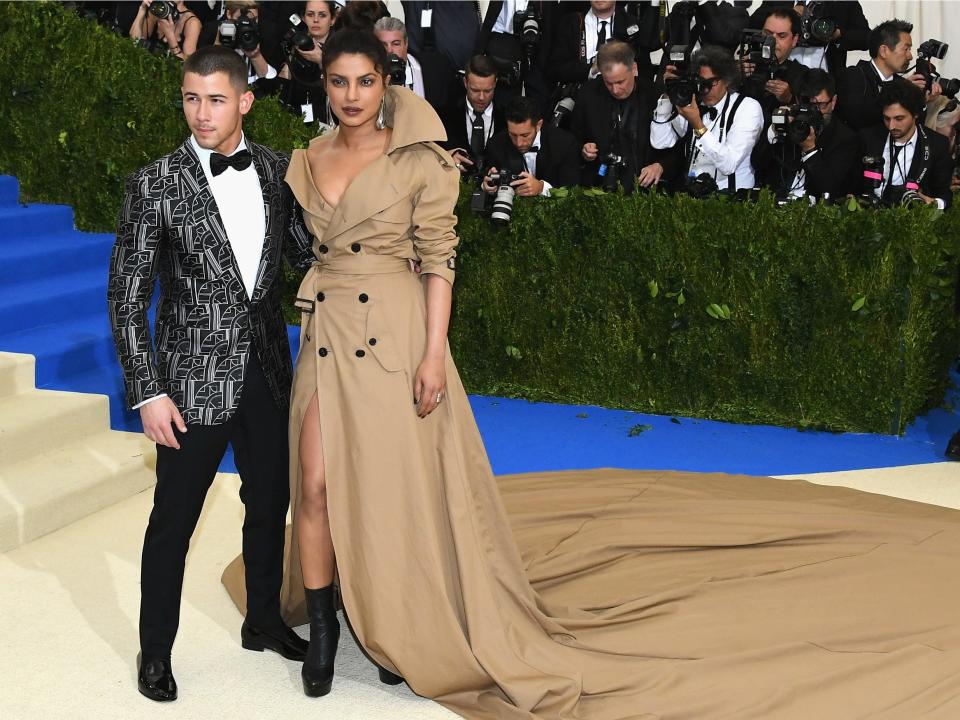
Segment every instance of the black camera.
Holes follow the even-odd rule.
[[[687,180],[686,191],[691,197],[698,199],[704,199],[718,194],[719,190],[717,183],[714,177],[708,173],[703,172],[696,176],[690,175]]]
[[[816,1],[807,3],[801,19],[799,45],[803,47],[820,46],[825,46],[830,43],[837,28],[835,21],[825,16],[826,8],[826,2]]]
[[[774,109],[771,118],[771,127],[779,137],[788,139],[795,144],[800,145],[806,140],[812,128],[818,138],[824,129],[824,119],[818,108],[808,101],[802,101],[796,106],[784,106]]]
[[[532,61],[541,42],[542,35],[539,16],[533,4],[528,4],[526,10],[515,12],[513,24],[514,34],[520,38],[520,42],[528,62]]]
[[[598,169],[598,174],[601,178],[601,188],[606,192],[615,192],[621,181],[623,171],[626,165],[624,158],[618,152],[615,148],[611,148],[601,159],[601,163]]]
[[[579,83],[569,83],[562,88],[560,94],[560,98],[554,107],[552,117],[550,121],[551,126],[559,128],[566,125],[567,120],[575,108],[576,102],[576,95],[580,87]]]
[[[676,67],[676,76],[682,76],[687,74],[689,70],[692,52],[691,45],[673,45],[666,49],[667,64]]]
[[[390,78],[390,84],[395,86],[404,87],[406,84],[406,62],[397,55],[391,52],[388,57],[388,61],[386,70]]]
[[[742,62],[748,62],[754,66],[753,75],[768,80],[775,79],[778,63],[776,55],[776,40],[774,36],[765,34],[762,30],[744,29],[742,32],[738,55]]]
[[[675,108],[685,107],[691,104],[699,95],[703,89],[703,83],[699,75],[687,75],[685,76],[665,79],[664,88],[668,98]]]
[[[149,7],[149,12],[158,19],[164,19],[169,18],[175,22],[179,17],[180,14],[175,3],[165,0],[155,0]]]
[[[886,190],[884,200],[886,205],[891,207],[896,206],[912,206],[921,204],[925,206],[926,202],[920,195],[918,185],[914,182],[908,181],[906,185],[891,186]]]
[[[491,208],[490,215],[491,221],[497,225],[508,225],[512,218],[513,206],[516,193],[515,189],[510,183],[521,179],[521,176],[505,171],[498,171],[487,176],[491,184],[496,185],[497,189]]]
[[[294,14],[289,19],[292,24],[281,40],[280,47],[292,77],[301,84],[314,87],[322,84],[322,71],[320,65],[304,58],[297,50],[309,51],[314,49],[316,45],[310,36],[306,25],[298,15]]]
[[[938,40],[930,39],[921,43],[917,51],[916,71],[926,79],[926,89],[928,93],[934,82],[939,82],[941,86],[943,95],[952,99],[960,92],[960,80],[956,79],[943,78],[940,74],[936,72],[931,62],[932,59],[944,59],[950,45]]]
[[[244,10],[239,18],[234,21],[224,21],[219,25],[220,42],[225,47],[247,51],[255,50],[259,46],[261,39],[260,29],[256,21]]]

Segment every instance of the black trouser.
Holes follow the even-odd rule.
[[[175,430],[180,450],[157,445],[157,480],[153,507],[144,539],[141,572],[140,640],[143,657],[168,657],[178,629],[185,559],[208,490],[213,481],[228,444],[232,444],[241,481],[240,498],[245,507],[242,550],[244,559],[248,609],[247,618],[260,628],[276,628],[281,623],[279,601],[281,587],[286,513],[289,505],[287,414],[278,410],[253,349],[246,370],[240,404],[230,420],[220,425],[189,425],[187,434]]]

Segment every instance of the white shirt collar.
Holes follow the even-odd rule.
[[[492,118],[493,106],[493,102],[491,102],[481,113],[486,120]],[[468,99],[465,103],[467,112],[469,118],[473,118],[477,111],[474,108],[470,103]]]
[[[541,131],[538,131],[536,136],[530,149],[523,154],[528,154],[534,152],[531,148],[536,147],[542,149],[540,144],[541,136]]]
[[[915,127],[913,134],[908,142],[902,143],[894,141],[894,145],[904,148],[912,145],[915,149],[917,139],[919,132],[919,128]]]
[[[210,159],[211,155],[214,151],[210,149],[203,148],[197,141],[194,135],[191,132],[190,140],[192,147],[197,154],[202,166],[207,174],[210,175]],[[242,134],[240,141],[237,147],[231,155],[235,154],[240,151],[247,149],[245,135]]]
[[[882,81],[887,82],[893,79],[894,75],[887,76],[883,74],[883,73],[879,68],[876,63],[874,59],[870,61],[874,68],[881,77]]]
[[[606,18],[600,18],[594,13],[593,8],[586,13],[585,19],[589,18],[595,27],[599,28],[599,22],[607,22],[608,37],[609,37],[614,18],[615,12]]]

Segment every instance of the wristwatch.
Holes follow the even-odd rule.
[[[698,129],[694,129],[694,133],[697,138],[701,138],[707,132],[707,128],[704,126]]]

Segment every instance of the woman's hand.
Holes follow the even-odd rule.
[[[426,355],[417,370],[414,381],[414,401],[417,406],[417,415],[422,419],[435,410],[444,397],[446,386],[445,364],[443,355]]]
[[[172,19],[168,16],[167,18],[159,19],[157,23],[160,34],[164,37],[169,47],[178,47],[175,25]]]
[[[318,65],[322,65],[322,50],[315,41],[313,49],[309,50],[303,50],[297,47],[297,52],[305,59]]]

